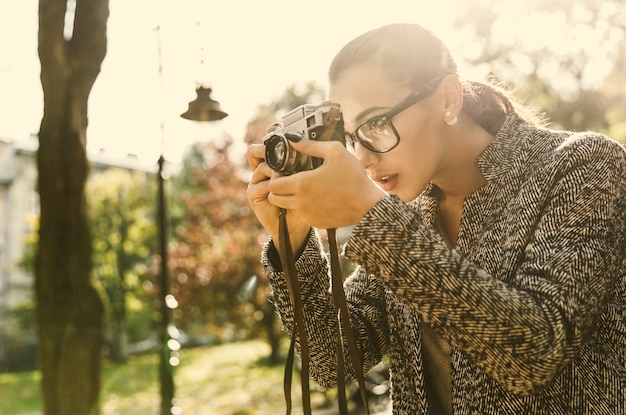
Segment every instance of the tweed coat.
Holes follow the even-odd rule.
[[[424,389],[421,321],[426,323],[451,345],[452,408],[454,414],[626,414],[626,153],[622,146],[600,134],[557,131],[533,127],[513,113],[507,115],[496,137],[476,162],[487,184],[465,198],[456,248],[450,250],[435,229],[437,204],[436,187],[432,185],[413,202],[406,204],[391,194],[375,205],[352,231],[343,253],[359,266],[344,284],[352,322],[367,370],[389,355],[394,414],[429,414]],[[311,361],[311,376],[323,387],[334,387],[337,331],[329,284],[327,259],[316,231],[296,261],[304,302]],[[271,240],[263,249],[262,261],[273,289],[272,300],[286,329],[290,330],[293,320],[292,307]]]

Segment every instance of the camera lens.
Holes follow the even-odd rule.
[[[281,135],[275,134],[268,138],[265,142],[265,154],[267,163],[274,171],[283,171],[285,168],[287,163],[289,148],[286,138]]]
[[[284,165],[285,160],[287,151],[286,144],[284,141],[278,141],[274,147],[273,149],[273,153],[271,159],[273,160],[273,164],[282,166],[283,165]]]
[[[273,170],[287,174],[291,174],[299,171],[311,169],[310,162],[311,158],[293,149],[289,143],[290,134],[274,134],[264,139],[265,149],[265,159],[267,163]]]

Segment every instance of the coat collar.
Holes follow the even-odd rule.
[[[517,133],[526,123],[517,113],[511,112],[505,116],[501,126],[492,141],[482,153],[477,158],[476,163],[479,169],[487,181],[486,187],[490,185],[496,178],[500,177],[508,171],[511,167],[511,161],[516,159],[520,151],[520,143],[512,140],[518,140],[521,136]],[[409,203],[411,207],[420,212],[425,224],[434,229],[437,215],[437,205],[440,189],[431,182],[426,189],[416,199]]]
[[[476,163],[480,171],[488,182],[505,173],[511,168],[511,160],[516,160],[521,150],[521,136],[518,132],[526,123],[517,113],[511,112],[505,116],[501,126],[491,143],[487,147],[477,158]]]

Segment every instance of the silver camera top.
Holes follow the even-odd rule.
[[[265,155],[266,162],[274,170],[289,174],[303,170],[309,170],[319,165],[322,160],[309,157],[296,151],[290,146],[289,141],[298,141],[302,138],[317,141],[338,141],[345,144],[343,128],[343,121],[339,105],[326,101],[319,105],[306,104],[293,109],[282,117],[282,122],[270,124],[267,129],[268,133],[261,142],[266,146]]]

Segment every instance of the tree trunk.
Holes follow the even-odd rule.
[[[263,320],[267,332],[268,342],[270,346],[270,354],[268,357],[268,361],[271,365],[281,363],[280,348],[280,342],[283,336],[282,336],[274,308],[274,306],[268,301],[263,310]]]
[[[113,311],[111,319],[110,338],[110,351],[109,358],[114,362],[119,364],[127,362],[128,358],[128,337],[126,331],[125,317],[122,317],[120,314]]]
[[[42,380],[42,399],[45,415],[90,415],[99,413],[99,395],[104,335],[103,308],[102,301],[91,282],[91,243],[86,209],[85,186],[88,170],[86,151],[87,105],[88,97],[106,52],[106,24],[108,17],[108,0],[76,0],[73,32],[69,40],[63,36],[68,0],[39,0],[39,56],[41,64],[41,81],[44,94],[44,113],[39,132],[39,148],[37,159],[41,216],[35,275],[35,286]]]

